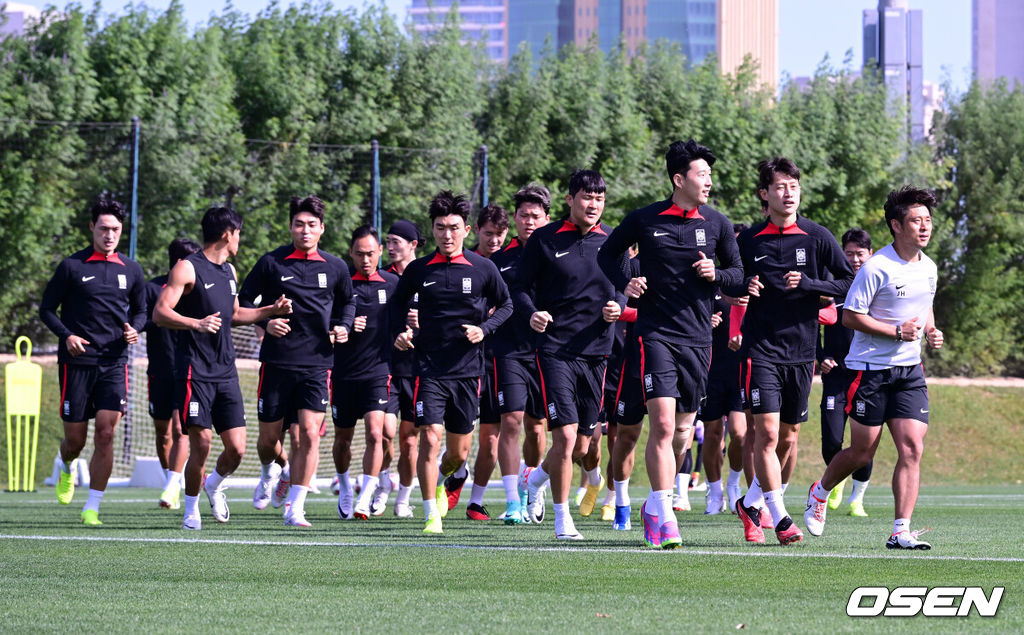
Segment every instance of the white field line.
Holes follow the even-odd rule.
[[[399,548],[510,552],[589,553],[622,553],[652,555],[659,557],[671,557],[672,551],[662,551],[643,548],[605,548],[514,546],[447,544],[405,542],[389,543],[359,542],[254,540],[228,539],[120,537],[106,536],[61,536],[0,534],[0,540],[53,541],[58,542],[84,542],[194,544],[301,547]],[[683,548],[677,555],[724,556],[773,558],[799,558],[865,560],[894,559],[1008,563],[1024,563],[1024,558],[1014,557],[974,557],[913,554],[901,556],[890,553],[867,554],[817,553],[801,553],[797,551],[774,551],[770,552],[693,549]]]

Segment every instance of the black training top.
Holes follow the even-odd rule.
[[[390,366],[392,376],[410,378],[415,376],[415,349],[411,349],[407,351],[401,351],[392,347]],[[395,275],[400,278],[402,274],[398,272],[393,262],[384,271]],[[414,308],[417,304],[417,295],[414,295],[412,305]]]
[[[602,311],[608,301],[614,300],[625,309],[626,297],[615,290],[597,263],[598,251],[608,238],[611,228],[603,223],[596,225],[585,235],[569,220],[561,220],[537,229],[527,242],[521,260],[515,286],[515,303],[528,317],[540,310],[550,313],[553,320],[537,338],[538,350],[566,359],[605,357],[611,353],[614,325],[603,320]],[[624,272],[629,270],[624,252],[618,263]]]
[[[366,316],[366,326],[362,332],[351,331],[347,342],[335,346],[333,375],[336,381],[372,379],[390,375],[390,362],[394,341],[389,328],[389,302],[393,296],[399,280],[399,276],[383,271],[377,271],[368,277],[360,272],[353,272],[350,279],[353,289],[355,316]]]
[[[536,332],[529,326],[530,314],[524,311],[521,305],[514,303],[513,315],[488,339],[496,357],[503,357],[523,359],[532,359],[535,353]],[[505,248],[492,255],[491,260],[498,268],[500,274],[510,290],[515,287],[514,283],[524,250],[524,244],[516,236]]]
[[[845,358],[849,353],[850,347],[854,334],[853,330],[843,326],[842,321],[845,298],[835,298],[836,323],[823,325],[821,329],[822,335],[818,348],[817,359],[820,362],[826,358],[832,358],[840,368],[845,368]]]
[[[134,261],[118,253],[106,256],[89,247],[63,259],[46,286],[40,303],[39,314],[43,323],[60,338],[58,361],[66,364],[90,366],[127,361],[127,345],[124,340],[124,324],[128,323],[139,332],[144,328],[146,319],[145,279],[141,267]],[[66,349],[65,341],[69,335],[76,335],[88,341],[84,353],[74,358]]]
[[[837,241],[827,229],[799,215],[793,225],[782,228],[766,220],[741,233],[738,239],[745,275],[744,288],[755,274],[764,286],[759,297],[751,295],[743,326],[744,342],[748,358],[775,363],[804,363],[814,361],[818,328],[819,296],[844,297],[853,279],[854,274]],[[785,290],[785,275],[792,270],[803,274],[797,289]],[[744,289],[733,290],[743,296],[748,292]]]
[[[349,269],[341,259],[323,251],[303,252],[289,245],[277,248],[261,257],[243,283],[239,298],[243,306],[255,306],[256,299],[260,298],[259,306],[272,305],[282,294],[292,301],[292,313],[278,317],[288,320],[289,332],[280,338],[267,334],[263,339],[260,352],[260,360],[278,367],[290,369],[327,369],[333,367],[334,357],[329,331],[333,325],[342,324],[351,334],[354,309]]]
[[[494,264],[489,260],[465,249],[461,254],[448,258],[436,253],[416,260],[409,264],[398,284],[390,311],[390,326],[393,338],[405,330],[407,313],[414,295],[418,294],[419,324],[420,328],[413,341],[416,352],[416,368],[418,376],[456,378],[479,377],[483,372],[482,344],[473,344],[467,339],[462,324],[481,326],[485,337],[490,336],[512,313],[512,306],[507,287]],[[488,318],[488,310],[493,307],[494,311]]]
[[[148,364],[147,373],[151,377],[163,380],[172,380],[174,375],[176,341],[179,335],[177,330],[159,327],[153,321],[152,316],[158,298],[168,279],[167,274],[152,279],[146,285],[147,320],[145,326]]]
[[[630,280],[618,266],[622,255],[634,242],[639,248],[640,275],[647,278],[647,290],[639,299],[635,334],[645,339],[674,341],[688,346],[703,347],[712,346],[711,321],[713,299],[718,285],[732,286],[741,283],[743,270],[731,222],[715,209],[705,205],[689,210],[683,210],[668,199],[631,212],[610,235],[598,257],[599,263],[617,290],[623,291]],[[717,260],[715,282],[710,282],[699,276],[693,266],[700,258],[700,253]]]
[[[219,265],[212,263],[202,250],[184,259],[192,264],[195,272],[195,282],[191,291],[181,297],[174,310],[182,316],[199,319],[219,312],[221,327],[215,334],[193,330],[184,330],[177,339],[175,376],[179,379],[214,381],[232,380],[237,378],[237,374],[231,327],[237,293],[237,286],[233,268],[226,262]]]
[[[712,330],[712,357],[708,376],[716,381],[730,382],[734,386],[738,386],[740,365],[742,358],[741,352],[729,350],[728,343],[730,338],[732,305],[724,299],[721,290],[715,292],[712,312],[721,314],[722,322]]]

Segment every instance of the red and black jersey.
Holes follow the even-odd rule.
[[[783,228],[766,220],[741,233],[738,239],[745,274],[744,287],[755,274],[764,286],[759,297],[751,296],[743,324],[744,344],[749,358],[768,362],[792,364],[814,362],[818,329],[819,295],[843,297],[850,287],[854,274],[837,241],[827,229],[799,215],[795,223]],[[798,288],[786,291],[784,276],[791,271],[801,272],[802,276]]]
[[[334,353],[329,334],[331,327],[338,324],[346,327],[351,334],[354,309],[352,302],[352,287],[348,266],[339,258],[323,251],[304,252],[288,244],[262,256],[247,277],[242,287],[239,299],[243,306],[255,306],[256,299],[260,298],[259,306],[272,305],[282,294],[292,301],[292,313],[280,317],[288,320],[290,332],[279,338],[267,334],[263,339],[260,352],[260,360],[282,368],[301,369],[332,368],[334,361]]]
[[[195,281],[190,292],[182,295],[174,310],[183,316],[200,320],[215,313],[219,313],[221,328],[215,333],[200,332],[195,330],[185,330],[178,336],[175,357],[176,366],[175,375],[177,379],[193,379],[205,381],[222,381],[236,378],[235,353],[230,327],[233,317],[236,298],[238,293],[234,270],[227,262],[218,265],[210,261],[202,250],[185,258],[194,267]]]
[[[124,340],[124,324],[128,323],[139,332],[144,328],[146,319],[146,281],[141,267],[134,261],[118,253],[107,256],[89,247],[63,259],[46,286],[40,303],[39,314],[43,323],[61,339],[57,357],[60,363],[90,366],[123,362],[127,360],[127,345]],[[70,334],[81,337],[89,342],[81,355],[74,357],[67,351],[65,341]]]
[[[334,346],[334,377],[340,381],[373,379],[390,375],[390,362],[394,341],[389,328],[389,304],[398,285],[399,277],[385,271],[377,271],[368,277],[360,272],[353,272],[350,278],[353,290],[355,316],[367,317],[365,329],[360,332],[351,331],[347,342]]]
[[[514,303],[512,316],[488,339],[496,357],[505,357],[523,359],[533,359],[536,350],[535,341],[536,333],[529,325],[530,315],[521,306]],[[491,256],[491,260],[498,268],[500,274],[510,289],[514,288],[514,282],[524,249],[524,244],[515,236],[508,246]]]
[[[826,358],[831,358],[841,367],[845,367],[845,359],[849,352],[854,333],[852,329],[843,326],[842,320],[845,298],[836,298],[833,305],[836,311],[836,322],[823,324],[821,328],[821,337],[818,348],[817,361],[821,362]]]
[[[151,279],[146,285],[147,320],[145,326],[148,365],[147,374],[154,378],[170,380],[174,377],[176,341],[180,331],[169,329],[157,326],[153,321],[152,316],[158,298],[168,279],[167,274]]]
[[[535,230],[527,242],[521,258],[515,286],[515,303],[527,317],[540,310],[551,313],[553,320],[537,338],[537,350],[566,359],[605,357],[611,353],[613,341],[613,324],[604,321],[602,311],[607,302],[614,300],[625,309],[627,298],[616,290],[598,265],[598,251],[605,243],[612,228],[603,223],[596,225],[585,235],[571,222],[563,219]],[[624,252],[618,263],[624,276],[628,266]]]
[[[635,334],[647,340],[670,340],[692,347],[706,347],[712,344],[711,321],[713,299],[718,286],[739,284],[742,279],[742,266],[731,222],[715,209],[705,205],[685,211],[668,199],[631,212],[611,234],[599,253],[599,263],[617,290],[623,291],[630,280],[618,266],[622,256],[631,245],[637,244],[639,248],[640,275],[647,278],[647,291],[639,298]],[[710,282],[699,276],[693,266],[700,258],[700,253],[717,260],[715,282]]]
[[[418,259],[409,264],[399,282],[390,311],[392,337],[405,330],[407,313],[414,295],[418,295],[419,331],[414,338],[417,376],[458,378],[479,377],[483,371],[482,344],[472,344],[467,339],[462,324],[481,326],[485,337],[490,336],[512,314],[512,306],[507,287],[494,264],[489,260],[471,251],[464,251],[450,259],[437,253]],[[492,306],[495,312],[487,316]]]
[[[733,306],[724,299],[721,290],[715,293],[713,301],[712,313],[720,313],[722,320],[718,326],[712,329],[712,357],[709,372],[709,381],[721,381],[730,382],[733,386],[737,385],[742,354],[740,351],[731,351],[728,346],[734,326],[732,322]]]
[[[415,349],[411,349],[407,351],[403,351],[393,348],[391,351],[391,356],[390,367],[392,376],[397,377],[415,377]],[[384,271],[395,275],[400,278],[402,274],[397,269],[392,262]],[[417,297],[414,295],[411,307],[417,306]]]

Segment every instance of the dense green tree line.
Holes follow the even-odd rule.
[[[0,346],[6,347],[16,333],[41,334],[34,307],[58,257],[83,246],[88,205],[101,191],[129,201],[131,117],[141,119],[138,258],[152,275],[166,268],[164,246],[175,236],[196,234],[198,217],[207,206],[229,200],[247,219],[238,266],[243,275],[261,253],[285,240],[288,197],[316,192],[331,204],[326,248],[340,254],[351,229],[370,218],[370,139],[379,140],[384,224],[402,216],[424,223],[428,197],[444,186],[480,197],[480,145],[488,146],[490,201],[508,205],[515,189],[530,181],[542,182],[559,194],[575,167],[598,168],[609,183],[607,220],[614,224],[631,209],[669,195],[662,154],[672,140],[693,136],[716,151],[714,204],[736,222],[756,220],[760,209],[754,189],[756,162],[773,154],[792,156],[805,172],[803,213],[839,234],[851,226],[866,227],[881,246],[889,236],[881,217],[886,192],[908,181],[935,188],[941,197],[932,252],[942,271],[937,312],[950,346],[930,361],[934,372],[981,373],[1024,371],[1019,343],[1024,295],[1020,274],[1024,226],[1015,212],[1023,185],[1024,95],[1003,85],[971,88],[937,118],[934,144],[909,147],[902,122],[888,113],[885,87],[875,79],[824,63],[804,90],[787,89],[777,98],[756,86],[752,66],[722,77],[713,58],[690,68],[674,47],[655,42],[633,57],[586,48],[544,51],[539,62],[523,50],[504,68],[488,63],[480,46],[463,45],[453,16],[431,37],[408,36],[383,8],[341,12],[316,3],[283,10],[274,4],[254,18],[229,10],[190,30],[176,1],[163,13],[131,5],[116,19],[73,5],[48,17],[46,27],[0,41],[0,274]]]

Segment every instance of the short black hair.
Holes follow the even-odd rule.
[[[432,199],[429,209],[429,218],[433,222],[436,218],[451,215],[460,215],[468,226],[471,212],[471,205],[468,199],[465,195],[457,195],[449,190],[442,190]]]
[[[173,268],[176,263],[190,255],[200,251],[202,247],[196,241],[186,238],[175,238],[168,246],[169,265]]]
[[[312,195],[304,198],[293,197],[290,201],[289,220],[291,222],[297,214],[304,212],[310,213],[319,219],[322,224],[324,220],[325,203],[317,197]]]
[[[476,228],[480,229],[487,223],[493,224],[498,231],[503,231],[508,230],[510,225],[508,212],[501,206],[492,204],[486,206],[478,212]]]
[[[525,203],[532,203],[541,205],[546,213],[550,213],[550,204],[551,198],[549,190],[544,186],[536,183],[532,183],[519,189],[514,196],[514,210],[517,212],[520,206]]]
[[[350,245],[354,245],[355,242],[360,239],[368,236],[372,236],[380,246],[381,242],[379,234],[375,227],[365,224],[358,227],[352,232]]]
[[[234,209],[227,207],[211,207],[205,212],[201,222],[203,240],[205,244],[209,244],[217,242],[225,231],[241,230],[242,226],[242,218]]]
[[[759,190],[767,190],[774,180],[776,174],[780,173],[799,181],[801,174],[800,170],[792,160],[785,157],[774,157],[761,161],[758,165],[758,174],[759,172],[758,187]]]
[[[125,207],[118,201],[106,198],[100,198],[92,207],[90,211],[91,217],[93,223],[97,222],[100,215],[113,215],[119,222],[123,224],[125,216]]]
[[[937,201],[935,195],[930,191],[907,185],[898,190],[894,190],[890,192],[884,205],[886,223],[891,234],[895,234],[891,224],[891,220],[896,220],[902,224],[910,208],[919,205],[926,207],[930,216]]]
[[[592,194],[601,194],[606,192],[606,184],[602,176],[598,171],[586,169],[578,169],[571,174],[568,189],[570,197],[575,197],[576,194],[581,191]]]
[[[743,223],[733,223],[733,230],[734,234],[738,234],[750,228],[749,224]]]
[[[852,243],[859,247],[870,251],[872,248],[872,242],[870,234],[865,230],[858,228],[851,228],[842,235],[841,246],[845,249],[847,244]]]
[[[690,170],[690,165],[694,160],[704,159],[710,167],[718,160],[710,149],[698,143],[692,138],[685,142],[678,140],[670,144],[665,156],[668,175],[671,180],[674,175],[681,173],[685,175]]]

